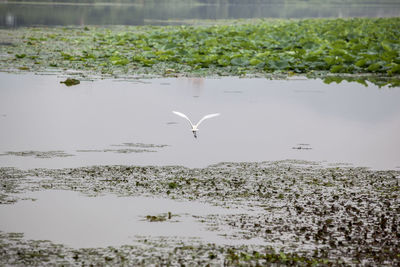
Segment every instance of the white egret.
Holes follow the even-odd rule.
[[[180,112],[175,111],[171,111],[175,114],[188,120],[192,128],[193,129],[191,129],[193,133],[195,138],[197,138],[197,135],[198,127],[204,120],[215,117],[220,115],[220,113],[215,113],[206,115],[202,118],[201,118],[197,124],[193,124],[189,118],[184,114]]]

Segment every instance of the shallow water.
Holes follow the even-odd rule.
[[[222,236],[229,234],[229,229],[213,231],[207,229],[206,225],[199,222],[198,216],[206,216],[212,214],[224,215],[231,214],[251,214],[251,212],[240,209],[227,209],[193,201],[175,201],[170,199],[147,197],[120,197],[113,195],[109,195],[94,197],[85,196],[77,192],[57,190],[47,190],[43,191],[27,193],[22,196],[28,200],[22,200],[12,205],[0,205],[0,230],[7,232],[19,232],[24,233],[24,239],[47,240],[76,248],[118,246],[133,243],[143,237],[175,237],[188,241],[200,241],[221,244],[263,244],[258,238],[241,241],[237,240],[227,239]],[[167,216],[169,211],[172,215],[171,219],[160,222],[149,222],[145,216]]]
[[[215,79],[207,78],[173,78],[138,80],[133,82],[105,80],[95,81],[82,81],[80,85],[69,87],[59,83],[63,78],[54,76],[20,75],[0,73],[0,129],[0,166],[15,166],[21,168],[31,168],[38,167],[55,168],[113,164],[142,165],[182,165],[190,167],[202,167],[223,161],[257,161],[293,159],[347,163],[381,169],[392,169],[400,166],[400,105],[400,90],[396,88],[378,88],[373,85],[366,87],[355,83],[325,84],[319,80],[281,80],[226,78]],[[221,112],[221,116],[204,121],[198,133],[198,138],[194,139],[187,121],[173,114],[171,110],[177,110],[187,114],[194,122],[207,113]],[[37,151],[33,153],[17,154],[24,151]],[[35,155],[35,153],[45,153],[43,157]]]

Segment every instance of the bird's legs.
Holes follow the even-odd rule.
[[[196,131],[192,131],[194,135],[194,138],[197,138],[197,134]]]

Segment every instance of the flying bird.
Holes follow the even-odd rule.
[[[195,138],[197,138],[197,135],[198,127],[204,120],[215,117],[220,115],[220,113],[215,113],[206,115],[202,118],[201,118],[197,124],[193,124],[189,118],[184,114],[180,112],[176,111],[171,111],[175,114],[188,120],[192,128],[191,130],[193,133]]]

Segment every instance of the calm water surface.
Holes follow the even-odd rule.
[[[378,169],[400,169],[400,88],[378,88],[372,84],[367,87],[355,83],[325,84],[319,80],[281,80],[225,78],[172,78],[126,81],[117,80],[83,81],[78,86],[68,87],[60,83],[65,77],[0,73],[0,167],[35,168],[39,167],[56,168],[117,164],[136,165],[182,165],[190,167],[202,167],[224,161],[261,161],[290,159],[324,161],[328,164],[350,164]],[[231,240],[224,237],[232,235],[228,229],[210,230],[195,217],[216,214],[250,213],[255,211],[225,209],[198,202],[180,202],[168,199],[144,197],[119,197],[108,195],[93,198],[84,196],[76,192],[48,190],[23,194],[26,199],[11,205],[0,205],[0,230],[7,232],[23,232],[26,239],[48,240],[74,247],[116,246],[133,243],[142,237],[166,237],[222,244],[264,244],[261,239]],[[324,5],[303,1],[261,1],[257,4],[233,4],[231,0],[222,4],[206,4],[201,1],[174,2],[164,1],[133,1],[117,4],[92,1],[73,3],[66,1],[51,4],[47,1],[23,2],[0,1],[0,27],[90,25],[112,25],[181,24],[193,19],[282,18],[335,17],[397,17],[400,13],[400,1],[347,1],[347,5],[336,1],[324,1]],[[198,139],[194,139],[187,122],[171,113],[173,109],[187,114],[195,122],[207,113],[220,112],[221,116],[204,122],[200,128]],[[160,223],[145,221],[147,215],[162,215],[168,212],[173,214],[172,220]]]
[[[0,166],[15,166],[21,168],[32,168],[39,167],[54,168],[116,164],[141,165],[182,165],[190,167],[202,167],[224,161],[262,161],[292,159],[346,163],[380,169],[394,169],[400,167],[400,88],[378,88],[373,85],[366,87],[357,83],[325,84],[320,80],[275,80],[225,77],[217,79],[206,78],[170,78],[128,81],[105,80],[95,81],[82,81],[80,85],[69,87],[58,83],[66,77],[10,74],[0,73],[0,155]],[[220,112],[221,116],[203,122],[198,133],[198,138],[194,139],[187,121],[173,114],[172,110],[183,112],[196,121],[206,114]],[[63,157],[56,155],[44,159],[33,155],[18,156],[8,153],[23,151],[60,151],[73,156]],[[147,148],[131,146],[124,143],[142,143],[168,146]]]
[[[330,0],[316,1],[265,0],[253,1],[203,1],[199,0],[175,1],[156,0],[152,1],[133,0],[122,1],[118,3],[107,1],[56,1],[52,2],[46,1],[28,1],[0,1],[0,27],[14,27],[44,25],[51,26],[76,25],[138,25],[155,24],[159,25],[172,24],[183,24],[185,20],[218,19],[263,18],[294,18],[357,17],[396,17],[400,15],[400,2],[396,0],[372,1],[349,0],[345,1]]]

